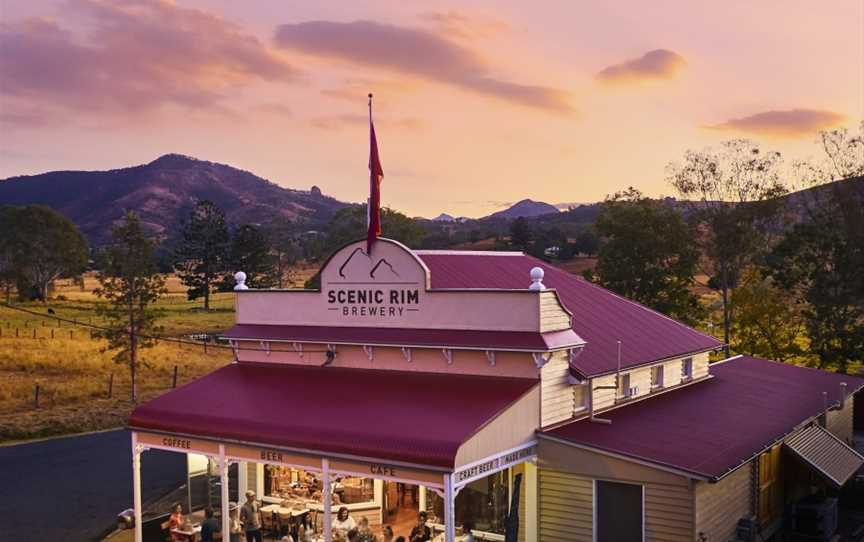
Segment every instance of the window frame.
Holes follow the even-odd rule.
[[[652,391],[664,388],[665,386],[664,382],[665,378],[665,366],[662,364],[658,364],[651,367],[650,382],[650,388]]]
[[[693,379],[694,369],[694,357],[687,357],[682,359],[681,364],[681,378],[682,382],[689,381]]]

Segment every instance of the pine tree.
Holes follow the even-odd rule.
[[[205,310],[210,310],[210,296],[212,289],[225,271],[226,259],[229,241],[229,235],[223,212],[212,202],[204,200],[197,203],[183,229],[181,242],[175,254],[175,267],[183,284],[187,287],[187,296],[190,301],[203,297]]]
[[[159,312],[152,306],[165,292],[165,278],[159,274],[153,253],[155,244],[146,238],[136,214],[130,213],[125,216],[123,223],[115,227],[112,232],[113,244],[100,255],[99,287],[94,293],[108,302],[97,306],[97,314],[109,320],[108,328],[101,333],[108,342],[107,349],[117,351],[114,357],[115,362],[129,364],[131,379],[131,401],[137,401],[137,374],[139,363],[138,354],[140,349],[152,347],[156,343],[152,337],[159,332],[156,322]]]

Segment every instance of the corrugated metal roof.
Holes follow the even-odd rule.
[[[308,366],[244,363],[234,363],[141,405],[132,412],[128,423],[131,428],[244,442],[300,450],[380,459],[452,469],[459,446],[477,430],[537,385],[537,380],[515,378]]]
[[[422,347],[426,346],[481,349],[539,351],[560,349],[581,345],[584,341],[571,329],[543,333],[537,332],[400,328],[327,326],[305,326],[237,324],[223,334],[224,338],[251,340],[291,341],[330,344],[350,344],[389,345]]]
[[[843,486],[864,464],[864,458],[853,449],[821,427],[814,424],[799,431],[787,439],[784,443],[787,448],[837,486]]]
[[[709,478],[720,478],[793,431],[798,426],[822,413],[826,408],[822,393],[826,392],[830,407],[840,403],[841,383],[846,381],[850,394],[864,387],[864,379],[750,357],[743,356],[710,366],[711,379],[634,403],[602,414],[602,418],[613,420],[610,426],[582,419],[540,434],[580,446],[608,452]]]
[[[588,377],[614,372],[617,366],[617,340],[622,341],[622,367],[626,368],[665,359],[708,350],[721,346],[720,341],[650,309],[619,296],[584,279],[524,254],[464,253],[453,251],[417,251],[418,255],[430,270],[432,288],[525,289],[530,283],[529,272],[532,267],[539,266],[545,270],[544,285],[556,289],[562,302],[573,315],[572,328],[587,344],[573,364],[579,373]]]

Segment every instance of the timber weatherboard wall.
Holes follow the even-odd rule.
[[[558,422],[565,421],[573,417],[575,398],[574,386],[569,382],[569,354],[565,351],[553,352],[551,359],[540,370],[541,384],[541,426],[545,427]]]
[[[695,528],[697,537],[701,533],[705,534],[709,542],[717,541],[722,542],[734,539],[738,519],[751,516],[753,493],[751,464],[747,463],[716,483],[697,481],[694,488],[695,514]]]
[[[539,311],[540,315],[539,322],[539,332],[557,331],[571,328],[571,315],[564,308],[555,292],[550,290],[539,292]]]
[[[698,379],[707,376],[709,371],[709,355],[707,352],[698,354],[685,356],[664,362],[621,371],[621,375],[630,375],[630,387],[638,388],[637,393],[629,398],[633,399],[643,397],[651,394],[651,367],[663,365],[663,386],[656,391],[682,384],[682,369],[683,359],[692,358],[693,362],[693,370],[692,379]],[[592,396],[594,409],[599,411],[616,405],[617,390],[607,388],[616,385],[616,374],[610,374],[591,379]]]
[[[604,480],[642,485],[644,489],[644,520],[645,540],[667,542],[691,542],[694,538],[694,504],[692,484],[687,477],[541,438],[539,442],[539,531],[542,542],[593,541],[594,515],[594,480]]]

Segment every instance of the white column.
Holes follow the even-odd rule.
[[[453,476],[447,473],[444,477],[444,526],[445,542],[455,542],[455,494],[453,486]]]
[[[526,542],[538,542],[538,521],[539,517],[538,510],[538,473],[536,464],[530,460],[525,462],[525,470],[523,484],[525,491],[525,526]]]
[[[427,490],[426,486],[420,485],[418,493],[419,493],[418,497],[419,505],[419,511],[427,511]]]
[[[134,520],[134,542],[143,542],[142,508],[140,467],[141,457],[141,452],[137,440],[137,434],[132,432],[131,437],[133,480],[133,498]]]
[[[332,500],[330,480],[329,460],[325,458],[322,461],[322,493],[324,514],[323,523],[324,542],[332,542]]]
[[[219,464],[220,476],[222,526],[223,540],[228,540],[230,536],[229,501],[229,463],[225,456],[225,452],[224,445],[219,444]]]
[[[242,499],[243,494],[249,489],[248,484],[248,463],[244,461],[238,462],[238,501]]]

